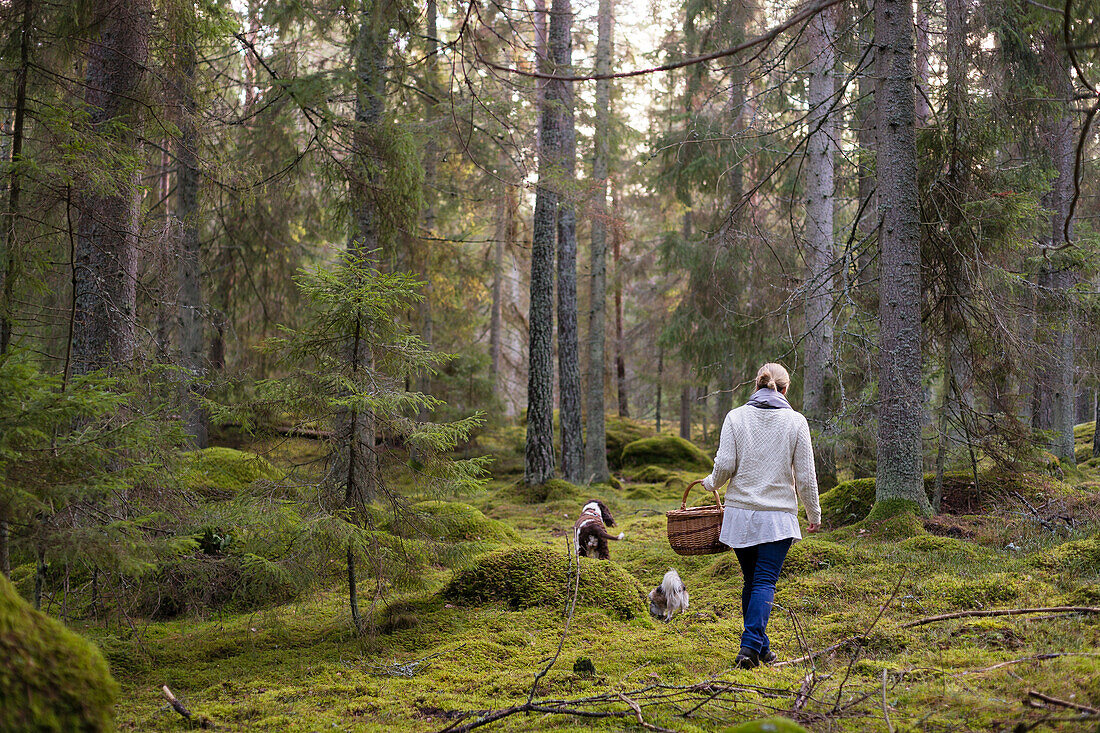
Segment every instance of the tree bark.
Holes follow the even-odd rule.
[[[927,0],[917,0],[915,4],[915,23],[916,45],[915,51],[916,73],[915,106],[915,123],[918,128],[927,126],[931,117],[931,107],[929,101],[931,66],[931,51],[930,18],[928,14]]]
[[[1049,285],[1044,295],[1048,303],[1052,333],[1052,361],[1050,371],[1039,378],[1049,395],[1052,414],[1051,427],[1054,433],[1051,450],[1062,461],[1075,465],[1074,444],[1074,362],[1075,358],[1074,307],[1070,292],[1077,279],[1072,263],[1054,261],[1050,263],[1041,275]],[[1050,245],[1055,246],[1062,242],[1068,229],[1072,236],[1072,222],[1067,222],[1074,181],[1075,136],[1073,126],[1073,88],[1061,36],[1048,31],[1044,39],[1044,50],[1053,96],[1061,102],[1060,114],[1049,122],[1048,136],[1050,153],[1056,174],[1050,194],[1051,226]]]
[[[387,29],[382,10],[373,0],[365,0],[360,11],[359,22],[352,51],[356,80],[355,126],[352,140],[354,168],[349,185],[354,213],[348,251],[360,261],[365,268],[378,267],[383,259],[380,252],[382,242],[376,200],[373,195],[370,157],[379,135],[384,107],[385,84],[383,71],[386,55]],[[348,413],[344,437],[347,457],[344,506],[360,511],[381,487],[380,463],[375,449],[376,419],[370,411],[352,409]],[[349,364],[353,381],[360,370],[371,369],[374,355],[363,331],[362,315],[359,316],[348,347]],[[348,549],[349,582],[353,580],[353,553]],[[350,601],[354,610],[357,600],[352,589]]]
[[[532,228],[530,291],[528,334],[528,370],[527,425],[525,455],[525,484],[530,485],[543,484],[554,476],[553,414],[553,265],[558,198],[553,180],[561,153],[561,132],[560,109],[557,101],[560,85],[543,81],[539,90],[538,173]],[[540,70],[549,71],[553,68],[546,49],[551,42],[539,43],[546,35],[539,33],[539,12],[536,12],[536,43],[537,65]]]
[[[588,345],[588,375],[586,412],[587,416],[585,454],[585,479],[592,482],[606,482],[610,476],[606,452],[604,391],[605,381],[605,322],[606,302],[607,206],[607,182],[610,160],[610,79],[601,79],[596,82],[596,119],[593,176],[596,186],[591,221],[590,282]],[[613,42],[613,12],[611,0],[600,0],[598,14],[598,36],[596,52],[596,74],[608,74],[612,68]],[[658,426],[660,388],[658,384]]]
[[[582,430],[581,395],[579,364],[578,315],[576,272],[577,241],[576,236],[575,174],[576,144],[573,83],[553,81],[551,85],[554,102],[561,108],[561,157],[557,230],[557,295],[560,419],[561,437],[561,467],[563,478],[572,483],[581,483],[584,479],[584,446]],[[572,0],[554,0],[552,4],[549,38],[551,57],[557,74],[570,74],[572,69]]]
[[[688,380],[687,369],[685,368],[684,382],[681,388],[680,401],[680,416],[679,437],[687,440],[691,440],[691,434],[692,416],[691,411],[692,389]]]
[[[858,196],[862,213],[857,224],[859,239],[857,261],[856,284],[862,286],[874,283],[874,262],[872,242],[878,222],[878,210],[875,194],[874,156],[877,143],[877,134],[874,92],[875,55],[873,50],[873,28],[871,22],[864,20],[860,25],[860,54],[867,45],[872,46],[864,67],[858,76],[857,90],[858,100],[856,109],[858,154],[857,160]],[[860,9],[863,13],[872,13],[872,0],[861,0]]]
[[[27,76],[29,71],[31,39],[35,6],[33,0],[23,0],[19,42],[20,62],[14,77],[14,105],[9,156],[4,156],[12,163],[7,182],[7,206],[5,220],[0,228],[0,356],[7,352],[12,332],[12,297],[14,285],[15,245],[18,233],[17,222],[20,215],[21,176],[18,164],[21,160],[25,133]]]
[[[196,448],[207,447],[207,418],[198,401],[205,371],[203,360],[203,320],[204,308],[202,296],[200,222],[198,200],[200,177],[197,151],[198,137],[196,122],[195,82],[196,50],[193,39],[189,36],[181,45],[179,83],[180,88],[178,166],[177,178],[178,212],[181,228],[181,260],[179,270],[179,309],[181,360],[187,379],[184,388],[184,422]]]
[[[1092,448],[1092,458],[1100,457],[1100,387],[1094,391],[1094,434]]]
[[[878,197],[881,216],[879,290],[879,380],[876,502],[898,499],[913,502],[921,513],[930,514],[930,506],[923,485],[923,458],[921,431],[923,408],[920,302],[920,217],[917,181],[913,64],[913,12],[910,0],[875,0],[875,24],[878,82],[875,95],[878,118]]]
[[[77,196],[75,322],[72,353],[74,373],[82,374],[107,366],[126,366],[133,360],[135,345],[140,183],[137,171],[128,175],[114,191],[104,191],[85,181],[77,181]],[[92,129],[105,138],[121,156],[138,150],[141,126],[141,84],[145,75],[151,24],[151,0],[106,0],[96,6],[94,24],[99,36],[89,47],[86,74],[85,100]]]
[[[834,100],[836,55],[834,43],[836,23],[836,8],[829,8],[818,14],[809,24],[807,30],[811,61],[809,69],[809,137],[807,148],[806,216],[807,260],[805,315],[806,325],[803,410],[816,433],[814,447],[819,485],[827,489],[836,484],[836,471],[833,447],[826,433],[830,407],[830,382],[833,376],[834,352],[832,319],[835,260],[834,231],[834,180],[837,130],[836,113],[829,110]]]
[[[656,386],[655,411],[655,430],[659,435],[662,431],[662,403],[663,383],[664,361],[664,346],[659,343],[658,348],[657,379]]]
[[[616,353],[615,359],[616,379],[616,387],[619,417],[626,418],[630,416],[624,352],[625,348],[623,333],[623,285],[621,247],[621,235],[617,210],[614,184],[612,184],[612,228],[611,233],[613,261],[615,270],[614,279],[615,337]]]

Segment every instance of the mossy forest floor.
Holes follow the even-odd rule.
[[[742,624],[739,609],[740,572],[733,554],[688,558],[676,556],[666,542],[664,511],[678,505],[684,482],[703,474],[648,472],[663,482],[577,490],[560,487],[543,503],[525,503],[514,474],[496,476],[478,495],[450,498],[473,506],[517,532],[497,532],[500,548],[534,546],[565,554],[570,529],[584,500],[600,496],[610,505],[627,539],[611,545],[613,568],[598,570],[599,560],[582,559],[580,574],[615,586],[615,607],[602,607],[599,586],[583,592],[556,662],[539,683],[535,700],[574,701],[568,707],[626,717],[596,718],[544,713],[516,714],[485,730],[644,729],[624,697],[636,703],[646,724],[679,731],[713,731],[772,714],[792,718],[813,731],[1097,730],[1100,718],[1084,711],[1100,709],[1100,614],[1046,612],[1009,616],[959,618],[906,627],[906,623],[949,612],[1060,606],[1100,606],[1100,485],[1096,466],[1082,468],[1069,484],[1045,475],[1018,480],[1010,491],[986,481],[981,487],[981,514],[945,515],[931,522],[866,521],[823,532],[795,545],[781,579],[769,632],[781,660],[790,660],[863,634],[863,640],[805,662],[743,671],[732,668]],[[167,684],[193,712],[207,716],[222,730],[316,731],[435,730],[528,700],[536,674],[558,650],[568,594],[561,574],[559,592],[533,597],[532,604],[443,594],[455,571],[438,566],[424,591],[389,596],[374,608],[375,633],[358,638],[352,633],[344,588],[336,583],[294,603],[251,613],[103,626],[90,624],[79,629],[101,645],[123,690],[117,721],[121,730],[184,730],[187,723],[164,704],[159,688]],[[667,624],[650,619],[640,598],[671,566],[678,569],[690,591],[690,611]],[[595,673],[573,668],[582,657],[591,660]],[[635,596],[622,610],[623,587]],[[1045,702],[1032,692],[1067,703]]]

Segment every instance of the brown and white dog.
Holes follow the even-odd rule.
[[[680,577],[675,569],[670,569],[665,575],[661,583],[648,594],[650,614],[656,618],[662,618],[667,622],[676,614],[687,610],[689,603],[689,595]]]
[[[598,559],[609,559],[608,540],[620,540],[624,538],[624,533],[615,536],[608,533],[606,527],[615,525],[614,519],[605,504],[598,500],[593,500],[584,505],[580,516],[575,523],[574,528],[575,549],[578,555],[587,557],[594,551]]]

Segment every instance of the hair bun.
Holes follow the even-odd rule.
[[[763,370],[758,375],[756,381],[756,388],[759,389],[767,388],[772,389],[776,389],[776,381],[769,371]]]

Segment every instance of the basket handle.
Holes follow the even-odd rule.
[[[688,495],[692,487],[698,485],[703,485],[703,480],[695,480],[686,487],[681,504],[681,510],[685,510]],[[712,489],[714,496],[716,505],[721,507],[722,502],[717,490],[718,489]]]

